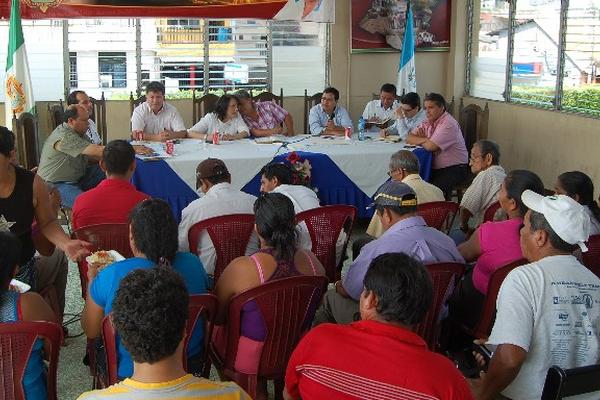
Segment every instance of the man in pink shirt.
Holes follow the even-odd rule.
[[[235,94],[239,104],[239,111],[244,121],[249,126],[251,137],[258,137],[269,136],[279,134],[284,134],[287,136],[294,136],[294,130],[292,116],[284,109],[273,101],[254,102],[247,91],[243,90],[239,90]]]
[[[447,112],[445,99],[440,94],[431,93],[424,98],[424,104],[427,120],[408,135],[407,144],[418,145],[433,153],[432,169],[430,182],[441,189],[447,198],[449,198],[451,190],[466,179],[469,173],[468,164],[468,154],[463,136],[458,122]]]

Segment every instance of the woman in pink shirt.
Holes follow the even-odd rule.
[[[468,326],[472,326],[477,322],[488,288],[489,281],[492,274],[499,268],[522,258],[520,243],[520,231],[523,221],[523,217],[528,209],[521,201],[521,194],[527,189],[543,195],[544,187],[542,181],[535,173],[525,170],[514,170],[507,175],[502,184],[498,196],[498,200],[508,219],[503,221],[487,222],[479,226],[467,241],[458,246],[458,250],[467,262],[476,261],[474,267],[467,272],[457,286],[449,301],[449,308],[450,318],[455,321]]]

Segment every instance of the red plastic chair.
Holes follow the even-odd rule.
[[[496,213],[500,208],[500,203],[499,201],[495,201],[485,210],[482,223],[483,222],[489,222],[494,221],[494,218]]]
[[[441,325],[440,312],[451,294],[452,294],[456,285],[464,273],[465,269],[465,265],[461,263],[437,263],[426,266],[431,278],[433,286],[433,299],[430,308],[421,323],[417,325],[416,331],[426,342],[432,351],[436,351],[439,347],[438,343],[441,329]]]
[[[133,256],[129,240],[129,225],[126,223],[112,223],[110,224],[98,224],[81,227],[74,231],[73,236],[78,239],[87,241],[93,244],[95,248],[93,251],[100,250],[114,250],[121,254],[124,258],[129,258]],[[87,290],[87,262],[84,260],[78,262],[82,292],[82,297],[85,298]]]
[[[0,388],[0,399],[7,399],[24,400],[25,396],[22,381],[31,352],[36,339],[41,338],[50,343],[50,354],[48,354],[47,387],[47,399],[52,400],[57,400],[57,368],[63,331],[59,325],[51,322],[37,321],[20,321],[0,323],[0,367],[2,371]]]
[[[475,338],[487,338],[490,334],[495,320],[496,312],[496,302],[499,290],[506,276],[514,269],[529,262],[523,258],[506,265],[500,268],[493,273],[490,279],[488,287],[488,291],[485,297],[485,301],[481,311],[479,320],[475,327],[471,328],[463,326],[464,331]]]
[[[447,201],[441,201],[437,202],[430,202],[417,205],[417,214],[424,219],[428,226],[432,227],[441,231],[447,232],[448,228],[451,227],[453,218],[457,214],[459,207],[458,203]]]
[[[301,212],[296,215],[296,223],[305,222],[312,242],[312,253],[319,259],[326,271],[326,275],[330,282],[334,282],[340,279],[341,273],[341,264],[343,260],[351,234],[357,210],[354,206],[344,205],[331,205],[312,209]],[[342,231],[346,231],[346,238],[343,246],[342,257],[338,265],[336,258],[336,247],[337,241]]]
[[[582,252],[582,263],[591,271],[597,276],[600,277],[600,235],[591,235],[585,245],[589,248],[587,252]]]
[[[323,276],[296,276],[272,281],[235,295],[231,300],[228,307],[228,324],[222,328],[226,330],[227,340],[223,360],[211,342],[210,358],[217,368],[243,388],[255,400],[266,380],[275,380],[276,393],[281,393],[283,389],[283,381],[287,364],[292,352],[305,332],[309,330],[317,307],[320,302],[327,279]],[[256,374],[247,374],[235,370],[235,362],[241,327],[241,313],[243,305],[251,301],[255,301],[264,319],[267,335],[262,350],[258,357],[256,368]]]
[[[210,338],[212,337],[213,327],[218,305],[218,301],[215,295],[211,294],[204,294],[200,295],[190,295],[188,310],[189,310],[188,319],[186,326],[186,334],[183,351],[183,365],[187,372],[187,352],[189,341],[198,322],[204,323],[204,346],[202,354],[202,376],[208,379],[210,371],[210,363],[208,359]],[[103,377],[98,374],[95,377],[96,387],[101,388],[105,388],[118,382],[118,358],[116,344],[116,331],[112,321],[112,315],[104,316],[102,324],[102,335],[106,354],[107,376]]]
[[[231,261],[236,258],[244,255],[254,229],[255,218],[253,214],[231,214],[207,219],[194,224],[190,229],[188,233],[188,239],[190,251],[195,254],[199,254],[198,249],[198,245],[201,232],[206,230],[213,244],[216,254],[216,261],[213,275],[215,284],[223,271]]]

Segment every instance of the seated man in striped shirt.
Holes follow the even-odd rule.
[[[433,294],[431,279],[425,267],[419,262],[403,253],[385,253],[374,259],[364,279],[364,288],[360,297],[360,308],[361,320],[347,325],[321,324],[307,333],[293,352],[286,370],[284,398],[309,400],[314,399],[387,399],[391,400],[410,399],[420,399],[469,400],[473,398],[466,380],[450,361],[441,355],[429,351],[424,340],[414,332],[414,328],[422,321],[430,306]]]
[[[244,90],[239,90],[234,94],[238,101],[238,110],[244,121],[250,129],[251,138],[262,137],[281,134],[288,136],[294,136],[294,130],[292,117],[290,113],[273,101],[265,101],[257,102],[253,101],[249,93]]]
[[[171,268],[158,267],[132,271],[121,282],[113,303],[112,319],[116,329],[123,343],[133,358],[134,364],[134,375],[106,389],[88,392],[81,395],[78,400],[123,399],[133,400],[140,399],[205,399],[228,400],[249,400],[248,395],[234,383],[226,382],[214,382],[187,374],[183,368],[182,357],[189,299],[188,291],[181,277]]]

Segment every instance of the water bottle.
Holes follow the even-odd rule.
[[[358,140],[360,141],[364,141],[365,139],[365,127],[366,123],[364,119],[361,116],[358,121]]]

